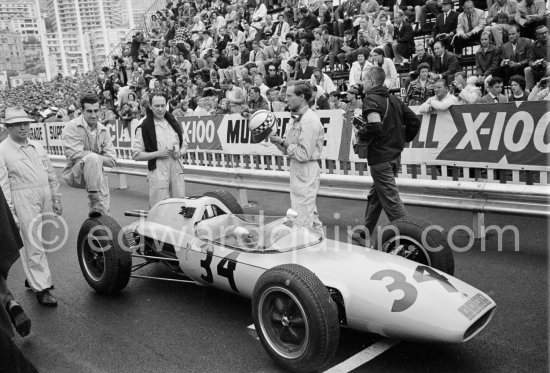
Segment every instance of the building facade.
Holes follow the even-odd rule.
[[[54,55],[55,68],[64,75],[86,72],[94,69],[94,61],[103,60],[104,56],[110,52],[111,46],[115,46],[119,43],[118,37],[122,22],[121,8],[119,0],[48,0],[48,21],[52,26],[51,31],[47,36],[49,52]],[[100,50],[103,56],[90,56]],[[97,38],[103,39],[101,42]]]
[[[20,71],[24,69],[25,58],[23,48],[23,40],[21,34],[5,30],[0,30],[0,71],[4,71],[11,70]]]
[[[41,19],[39,6],[35,0],[2,0],[0,3],[0,29],[7,29],[13,32],[21,34],[23,41],[27,41],[33,37],[40,40],[40,25]]]

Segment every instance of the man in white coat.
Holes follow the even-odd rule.
[[[311,228],[323,234],[321,221],[319,219],[316,200],[320,183],[320,168],[318,162],[320,158],[324,141],[324,129],[318,117],[308,104],[312,96],[312,91],[309,84],[301,83],[288,85],[286,100],[293,119],[284,139],[276,135],[271,135],[270,140],[285,154],[290,158],[290,187],[291,207],[298,212],[297,224],[306,227]]]
[[[38,302],[45,306],[57,306],[57,301],[50,292],[52,286],[51,275],[45,251],[42,242],[42,225],[43,213],[51,200],[55,214],[60,215],[62,211],[60,185],[54,169],[43,146],[39,143],[28,139],[31,119],[26,114],[22,108],[12,107],[6,109],[4,124],[9,132],[9,137],[0,144],[0,185],[4,193],[9,207],[20,230],[24,246],[20,251],[22,265],[27,280],[25,284],[36,292]]]

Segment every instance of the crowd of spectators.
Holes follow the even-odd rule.
[[[144,116],[151,90],[160,90],[169,97],[169,111],[179,116],[239,113],[246,115],[260,109],[276,111],[286,110],[285,98],[287,85],[294,81],[308,81],[316,92],[310,103],[314,109],[345,109],[347,104],[360,107],[363,79],[369,66],[375,65],[383,68],[387,77],[385,85],[396,92],[402,87],[402,98],[408,105],[423,105],[424,110],[437,110],[450,104],[531,100],[550,100],[550,93],[546,83],[550,73],[550,49],[548,29],[548,11],[544,0],[478,0],[474,1],[432,0],[348,0],[340,4],[338,0],[282,0],[277,8],[265,5],[264,0],[176,0],[151,16],[148,29],[136,33],[110,65],[97,72],[74,77],[59,78],[47,83],[30,83],[0,93],[2,104],[22,103],[31,116],[43,116],[45,109],[58,108],[56,118],[70,118],[78,108],[77,97],[83,91],[93,91],[101,97],[102,120],[106,121],[119,119],[126,123]],[[471,60],[476,69],[468,73],[465,68],[466,50],[473,45],[480,46]],[[401,81],[397,71],[408,71],[409,78]],[[346,82],[337,86],[332,79],[345,76]],[[509,94],[504,94],[503,87],[508,87]]]

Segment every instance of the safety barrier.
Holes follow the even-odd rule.
[[[397,178],[396,180],[404,203],[408,205],[468,211],[472,211],[472,226],[476,238],[484,237],[484,213],[499,213],[543,217],[550,217],[548,206],[550,198],[550,188],[544,186],[499,184],[486,182],[466,182]],[[285,171],[277,172],[261,170],[199,166],[185,166],[185,182],[238,189],[241,205],[249,204],[247,190],[253,190],[289,193],[289,172]],[[372,182],[371,176],[322,174],[319,196],[333,198],[365,201]],[[119,188],[128,188],[126,175],[147,176],[147,163],[128,160],[120,160],[115,168],[106,168],[107,172],[119,175]],[[55,167],[64,167],[65,159],[61,156],[50,156]]]
[[[472,211],[475,231],[480,235],[485,213],[508,213],[520,215],[548,217],[550,213],[548,206],[550,191],[548,187],[548,155],[550,151],[550,112],[545,102],[526,102],[522,103],[453,106],[449,111],[420,115],[422,124],[418,135],[404,150],[397,182],[406,204]],[[254,143],[250,137],[246,119],[237,114],[228,115],[179,118],[189,150],[184,159],[187,181],[238,189],[241,203],[248,203],[247,190],[289,192],[289,160],[270,142]],[[318,195],[343,199],[366,200],[368,190],[372,183],[366,162],[353,154],[350,143],[353,136],[348,113],[333,110],[316,112],[325,130],[325,141],[321,157],[321,189]],[[121,188],[127,187],[126,175],[146,175],[146,164],[132,161],[131,152],[137,120],[126,127],[117,123],[106,125],[112,137],[119,161],[118,166],[108,171],[119,175]],[[31,125],[31,137],[42,143],[59,167],[64,164],[61,136],[65,123],[41,123]],[[290,124],[290,113],[276,113],[278,133],[284,133]]]

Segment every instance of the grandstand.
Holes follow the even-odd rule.
[[[222,112],[218,106],[224,97],[223,80],[229,77],[239,87],[246,91],[253,85],[269,88],[264,55],[272,42],[266,19],[271,17],[271,31],[275,31],[280,14],[290,27],[288,34],[299,40],[305,35],[306,43],[315,44],[311,31],[327,29],[331,38],[343,40],[338,26],[334,31],[332,25],[345,12],[347,29],[352,31],[352,40],[357,37],[360,20],[365,19],[371,30],[380,28],[371,22],[383,12],[387,13],[388,21],[382,24],[397,30],[393,22],[397,13],[403,11],[412,25],[418,20],[419,14],[423,14],[422,27],[415,27],[413,43],[428,46],[437,19],[422,1],[407,0],[395,1],[380,0],[375,12],[369,13],[368,4],[372,5],[375,0],[349,0],[340,4],[340,0],[324,2],[320,0],[257,0],[234,0],[230,3],[219,0],[210,1],[156,0],[147,10],[135,29],[130,31],[93,72],[74,78],[56,78],[57,82],[76,83],[77,88],[60,88],[58,84],[46,84],[47,88],[39,90],[40,94],[55,98],[53,104],[47,100],[41,101],[32,95],[33,101],[25,107],[35,115],[54,105],[65,107],[79,104],[74,98],[80,90],[94,91],[100,94],[105,104],[116,116],[127,96],[127,87],[134,92],[138,102],[145,91],[159,88],[167,92],[177,107],[191,115],[202,97],[211,108],[210,113]],[[334,69],[330,69],[328,60],[320,66],[325,74],[331,78],[338,92],[346,92],[349,84],[349,66],[334,58]],[[457,55],[461,70],[466,76],[477,75],[476,54],[480,47],[479,42],[475,41],[461,50]],[[410,80],[411,55],[404,62],[394,64],[398,74],[397,85],[390,87],[394,93],[403,96]],[[276,65],[284,66],[278,72],[287,83],[294,79],[290,61],[299,56],[275,57]],[[29,87],[3,93],[0,97],[4,106],[18,100],[20,94],[27,95]],[[304,25],[298,21],[303,4],[309,4],[303,17],[314,18],[318,26],[299,30]],[[473,3],[486,18],[489,12],[487,4],[497,3],[493,0],[477,0]],[[385,41],[380,44],[369,42],[362,45],[370,50],[380,46],[388,53],[395,53]],[[534,7],[545,7],[540,23],[548,23],[548,9],[543,0],[534,0]],[[463,10],[465,0],[446,0],[459,15]],[[218,49],[220,61],[230,62],[228,67],[221,68],[211,57],[214,49]],[[208,85],[213,85],[216,94],[198,94]],[[278,100],[284,101],[284,84],[274,88],[281,88]],[[231,53],[233,47],[239,50],[238,63]],[[260,52],[252,51],[253,42],[259,42]],[[320,17],[319,12],[326,6],[328,16]],[[144,35],[142,42],[135,42],[138,32]],[[313,67],[319,65],[312,56],[309,63]],[[160,75],[157,64],[167,65]],[[529,46],[527,59],[536,53]],[[347,4],[349,8],[342,13],[339,9]],[[254,61],[247,61],[251,54],[256,56]],[[299,47],[300,54],[309,47]],[[515,23],[512,14],[507,21]],[[503,43],[508,41],[505,30]],[[214,11],[218,19],[211,19]],[[432,48],[427,48],[428,53],[433,54]],[[164,60],[158,58],[164,51]],[[202,81],[198,84],[196,80],[198,75]],[[194,16],[184,16],[186,11]],[[267,97],[265,88],[261,93]],[[213,73],[215,82],[210,81]],[[324,92],[327,97],[332,92]]]

